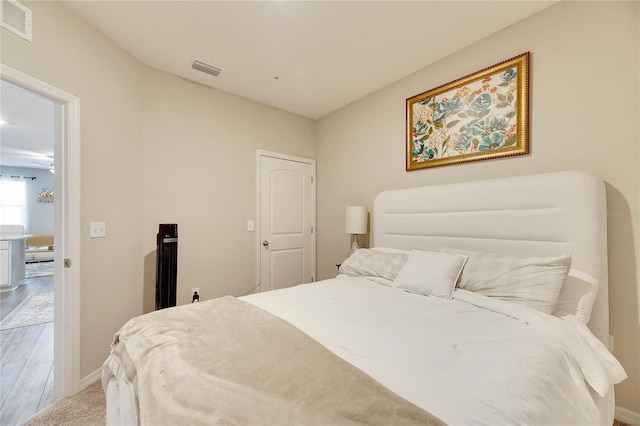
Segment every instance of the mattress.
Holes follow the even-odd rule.
[[[603,424],[609,415],[604,405],[612,385],[623,378],[624,373],[615,359],[582,323],[543,314],[524,306],[497,300],[456,289],[453,299],[449,300],[409,293],[362,278],[340,276],[335,279],[247,296],[242,299],[290,323],[320,343],[330,351],[370,376],[396,394],[450,424]],[[103,381],[108,397],[107,424],[137,424],[134,403],[136,388],[130,386],[112,357],[105,362]]]

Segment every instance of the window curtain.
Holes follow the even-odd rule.
[[[22,225],[27,229],[26,198],[26,185],[24,179],[7,177],[0,177],[0,224]]]

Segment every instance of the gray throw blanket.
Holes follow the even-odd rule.
[[[215,424],[312,425],[348,424],[391,425],[417,424],[440,425],[444,423],[429,413],[393,393],[366,374],[340,358],[289,323],[246,302],[230,297],[158,311],[132,319],[116,334],[112,347],[112,356],[117,359],[137,399],[138,418],[141,425],[211,425]]]

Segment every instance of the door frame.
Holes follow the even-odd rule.
[[[256,279],[256,292],[262,292],[261,273],[261,243],[260,239],[261,235],[261,159],[265,157],[297,162],[310,165],[311,167],[311,174],[313,181],[311,197],[311,219],[313,226],[313,231],[311,237],[313,250],[312,267],[312,274],[314,281],[316,276],[316,181],[316,160],[263,150],[256,150],[256,195],[255,234],[255,248],[256,264],[255,269]]]
[[[0,79],[57,102],[55,122],[54,156],[55,170],[54,237],[56,245],[55,253],[54,290],[54,394],[56,401],[79,391],[80,379],[80,227],[81,220],[80,209],[80,176],[80,103],[79,98],[22,72],[0,63]],[[70,267],[63,267],[66,260],[72,261]]]

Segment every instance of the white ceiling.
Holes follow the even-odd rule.
[[[55,102],[4,81],[0,81],[0,116],[5,123],[0,126],[0,165],[9,166],[35,168],[48,168],[54,163],[54,132]]]
[[[220,90],[241,96],[312,119],[317,119],[433,63],[553,4],[558,1],[267,1],[111,1],[62,1],[72,10],[144,64]],[[22,103],[32,101],[28,95],[21,101],[2,85],[2,115],[5,121],[23,124],[19,133],[7,125],[1,127],[0,159],[3,163],[27,150],[40,157],[24,159],[27,165],[53,155],[53,134],[41,131],[43,123],[28,123],[39,118],[35,106],[26,106]],[[222,68],[222,73],[216,78],[190,68],[194,57]]]
[[[555,3],[555,1],[515,1],[63,1],[66,5],[146,65],[213,87],[313,119],[317,119],[447,56],[489,35]],[[191,68],[193,56],[224,69],[218,77],[209,76]]]

